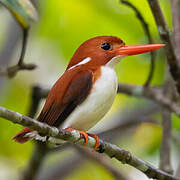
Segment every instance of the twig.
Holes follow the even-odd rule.
[[[163,131],[162,136],[162,140],[160,152],[160,169],[171,174],[173,174],[173,170],[171,164],[171,150],[170,146],[171,140],[171,135],[172,123],[171,112],[168,110],[164,108],[162,108],[162,129]],[[172,79],[168,76],[163,88],[164,94],[164,95],[170,99],[172,99],[173,95],[173,90],[172,86],[174,85]]]
[[[27,46],[27,41],[29,32],[29,28],[27,29],[23,29],[23,34],[22,49],[21,54],[17,65],[20,66],[22,66],[24,64],[23,60],[24,62],[24,58]]]
[[[180,107],[174,102],[169,98],[163,94],[163,90],[161,88],[153,87],[146,87],[146,88],[142,86],[138,86],[129,84],[120,84],[119,87],[118,92],[120,93],[124,93],[128,95],[132,95],[138,97],[144,97],[149,99],[152,100],[160,105],[165,108],[172,112],[173,112],[178,116],[180,117]]]
[[[36,65],[34,64],[25,64],[24,62],[24,58],[26,50],[28,35],[28,33],[29,29],[23,29],[23,36],[22,47],[20,57],[18,62],[17,65],[11,66],[13,67],[4,68],[4,70],[1,66],[0,72],[0,76],[9,76],[11,78],[15,76],[18,71],[23,70],[32,70],[36,68]]]
[[[166,22],[159,4],[158,0],[148,0],[150,6],[155,19],[160,36],[164,44],[166,44],[166,52],[168,63],[170,68],[170,72],[174,80],[175,80],[177,89],[179,94],[180,94],[180,71],[178,62],[173,45],[169,32]]]
[[[2,117],[14,123],[17,123],[28,127],[33,129],[37,131],[43,135],[50,136],[67,141],[73,143],[80,144],[84,144],[84,138],[80,135],[78,131],[74,130],[72,132],[64,130],[60,130],[54,127],[52,127],[48,125],[37,121],[31,118],[9,110],[3,107],[0,107],[0,117]],[[100,140],[100,145],[97,151],[97,152],[101,153],[105,153],[107,155],[111,158],[114,158],[118,160],[124,164],[128,164],[134,167],[139,170],[145,174],[150,178],[158,179],[177,180],[177,178],[154,167],[148,163],[136,157],[129,152],[120,148],[113,144],[111,144],[102,140]],[[90,137],[89,138],[88,144],[87,146],[92,148],[95,146],[96,142],[94,138]]]
[[[137,8],[137,7],[130,2],[126,0],[121,0],[121,4],[122,3],[126,5],[132,9],[135,13],[141,24],[148,39],[149,44],[152,44],[153,42],[150,32],[149,27],[140,11]],[[151,53],[151,62],[149,74],[147,79],[144,84],[144,86],[147,86],[145,87],[149,86],[150,83],[153,77],[155,66],[155,52],[153,51],[149,52]]]

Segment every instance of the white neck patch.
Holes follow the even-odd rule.
[[[116,64],[120,62],[120,60],[124,58],[125,57],[127,56],[125,55],[119,55],[114,57],[104,66],[107,66],[111,68],[114,68]]]
[[[91,59],[92,58],[88,57],[86,58],[77,64],[69,68],[68,70],[75,68],[77,66],[88,63]]]

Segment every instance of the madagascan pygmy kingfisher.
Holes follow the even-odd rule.
[[[97,140],[94,149],[97,149],[99,145],[99,139],[97,136],[85,132],[94,126],[110,109],[116,96],[118,84],[116,73],[114,69],[115,65],[119,62],[126,56],[135,55],[152,51],[160,48],[164,46],[163,44],[132,45],[127,45],[119,38],[112,36],[98,36],[84,42],[76,51],[70,61],[64,73],[57,81],[51,89],[49,93],[44,106],[40,114],[37,119],[38,121],[46,123],[51,126],[54,126],[58,128],[65,128],[70,131],[74,129],[78,130],[80,134],[82,134],[85,140],[85,146],[88,142],[88,135],[93,137]],[[29,128],[25,128],[12,139],[22,144],[31,138],[24,136],[28,133],[34,133],[35,131]]]

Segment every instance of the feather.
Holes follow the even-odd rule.
[[[25,137],[26,134],[31,132],[34,131],[29,128],[27,127],[22,130],[17,134],[13,137],[13,141],[14,140],[17,142],[22,144],[26,142],[32,138],[28,137]]]

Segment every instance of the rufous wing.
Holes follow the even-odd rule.
[[[49,125],[58,127],[58,126],[64,122],[69,115],[76,107],[76,106],[80,104],[85,100],[89,93],[91,89],[93,80],[93,74],[91,71],[85,70],[77,70],[80,68],[76,68],[78,69],[74,71],[66,71],[64,74],[57,82],[53,87],[50,92],[48,96],[44,107],[41,113],[38,118],[39,121],[47,123]]]

